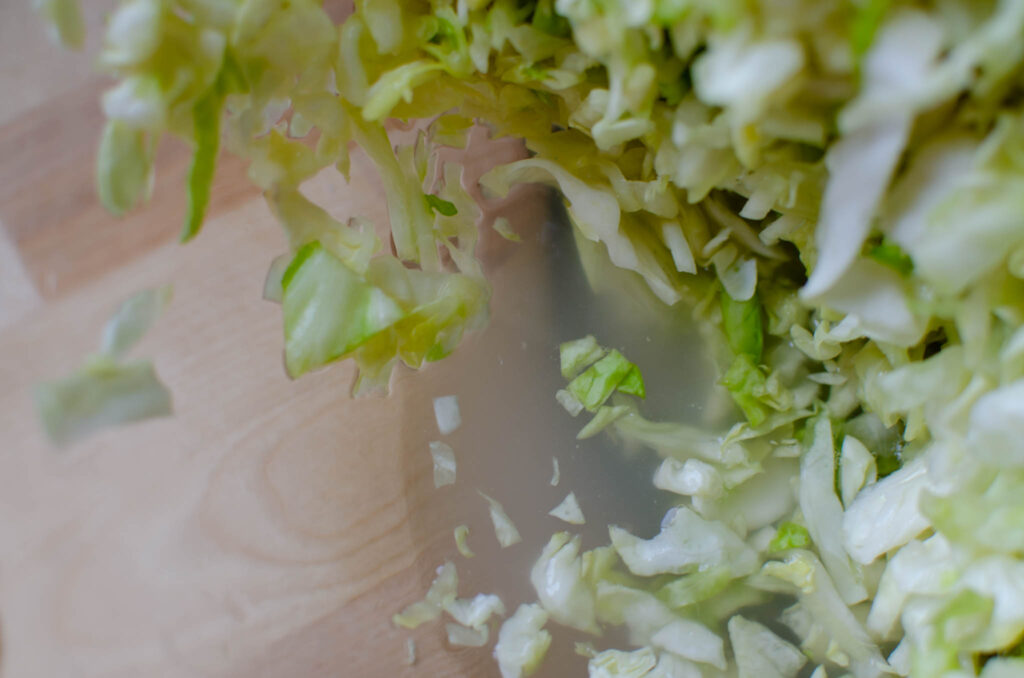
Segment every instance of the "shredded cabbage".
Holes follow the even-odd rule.
[[[95,164],[99,200],[118,216],[149,198],[158,146],[170,134],[192,147],[183,240],[200,234],[221,150],[240,156],[287,236],[289,250],[270,267],[263,294],[282,303],[285,367],[293,378],[345,358],[358,364],[355,395],[386,388],[396,364],[417,368],[445,357],[486,320],[490,290],[476,255],[478,210],[441,148],[464,148],[472,120],[484,120],[493,134],[524,138],[529,157],[489,170],[480,181],[487,195],[504,195],[524,181],[555,185],[566,202],[588,282],[609,286],[607,262],[628,271],[666,305],[689,308],[720,380],[701,424],[651,420],[642,411],[646,385],[639,366],[589,336],[560,346],[561,404],[572,415],[591,413],[578,438],[604,434],[663,458],[653,482],[677,501],[658,536],[646,540],[612,526],[609,546],[581,553],[573,537],[555,535],[531,576],[543,606],[522,606],[502,627],[495,653],[505,678],[533,670],[548,647],[547,618],[590,631],[599,623],[626,625],[639,650],[594,652],[591,675],[714,675],[707,660],[676,656],[688,620],[731,638],[720,663],[730,675],[790,675],[801,670],[788,646],[745,611],[794,593],[798,602],[781,615],[821,675],[848,673],[863,678],[890,671],[927,678],[996,677],[1020,673],[1021,591],[1024,442],[1024,115],[1019,104],[1024,46],[1024,1],[911,3],[892,0],[720,0],[437,0],[421,3],[365,0],[338,26],[317,1],[124,0],[110,15],[98,63],[118,81],[101,98],[106,119]],[[155,291],[123,307],[99,354],[68,379],[39,386],[36,399],[47,433],[60,443],[106,425],[169,413],[171,397],[149,364],[122,359],[167,301]],[[331,167],[347,178],[352,143],[369,155],[384,183],[390,233],[380,240],[365,219],[336,220],[302,194],[302,182]],[[75,0],[33,0],[55,36],[68,47],[82,45],[84,23]],[[454,597],[454,566],[441,572],[427,599],[398,616],[408,626],[436,617]],[[427,120],[414,142],[395,148],[382,119]],[[501,545],[521,540],[500,504],[487,498]],[[436,414],[442,436],[456,430],[461,415],[449,408]],[[514,240],[506,221],[492,228]]]

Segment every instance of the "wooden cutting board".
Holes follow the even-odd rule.
[[[184,209],[182,182],[189,154],[181,144],[165,143],[160,153],[158,182],[149,204],[119,221],[103,211],[96,202],[91,167],[102,120],[96,99],[106,84],[90,67],[107,2],[87,2],[91,41],[83,57],[54,48],[25,0],[0,3],[0,474],[0,670],[6,678],[38,677],[317,676],[487,676],[496,673],[486,650],[448,651],[436,624],[410,633],[391,628],[389,615],[424,594],[434,566],[451,552],[451,522],[443,515],[410,527],[409,516],[434,510],[429,455],[409,451],[433,422],[427,394],[443,388],[444,375],[398,375],[390,399],[348,399],[352,369],[342,366],[290,382],[282,371],[279,309],[261,299],[263,275],[271,258],[285,250],[284,239],[240,163],[223,157],[205,231],[187,248],[175,244]],[[136,353],[151,358],[176,398],[174,417],[99,434],[67,450],[54,450],[42,436],[30,401],[33,383],[66,374],[96,347],[101,326],[117,302],[134,290],[170,282],[175,285],[174,302]],[[341,216],[356,211],[381,219],[384,210],[373,171],[358,165],[348,186],[332,176],[316,178],[306,191]],[[407,667],[405,642],[411,635],[418,644],[418,664]]]

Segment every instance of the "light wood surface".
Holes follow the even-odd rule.
[[[5,678],[235,676],[493,676],[487,651],[447,651],[436,624],[409,634],[390,627],[390,614],[423,595],[434,565],[451,555],[451,517],[436,509],[428,455],[412,452],[432,422],[427,395],[442,393],[445,374],[398,375],[391,399],[349,400],[350,367],[338,367],[292,382],[282,372],[279,309],[259,298],[267,263],[286,246],[260,196],[247,184],[240,162],[222,159],[206,228],[193,245],[179,247],[175,240],[184,208],[182,181],[188,158],[183,145],[167,143],[161,151],[157,188],[149,205],[118,221],[101,210],[93,194],[93,155],[101,122],[96,98],[106,83],[92,73],[89,56],[62,52],[47,41],[26,0],[0,2],[0,390],[0,670]],[[151,357],[176,399],[176,417],[102,433],[68,450],[56,451],[42,438],[31,403],[31,384],[66,373],[97,345],[99,330],[114,305],[133,290],[168,282],[175,284],[174,303],[136,352]],[[307,192],[342,215],[358,211],[380,217],[383,210],[372,172],[357,169],[351,187],[330,176],[315,179]],[[94,48],[106,3],[89,1],[90,49]],[[405,640],[410,634],[418,641],[417,666],[406,667]]]

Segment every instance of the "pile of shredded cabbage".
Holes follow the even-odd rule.
[[[581,553],[578,538],[556,533],[532,572],[538,601],[518,608],[499,628],[496,655],[504,677],[525,675],[542,661],[554,623],[596,633],[613,624],[626,626],[633,648],[585,647],[592,678],[803,675],[1024,676],[1024,279],[1024,0],[365,0],[338,26],[315,0],[127,0],[110,16],[100,64],[119,79],[101,100],[107,119],[97,162],[99,195],[112,212],[122,213],[147,198],[156,146],[167,133],[194,146],[183,240],[199,232],[221,144],[244,159],[293,248],[272,265],[266,292],[283,306],[287,372],[294,376],[343,358],[358,363],[357,394],[382,386],[398,362],[415,368],[443,357],[486,318],[488,288],[475,255],[477,207],[460,184],[460,168],[438,161],[438,147],[463,147],[473,120],[525,141],[531,157],[491,170],[481,184],[496,196],[521,182],[557,185],[580,238],[602,245],[614,265],[636,272],[666,305],[688,303],[716,351],[722,384],[742,422],[715,431],[642,418],[640,373],[591,339],[562,348],[567,387],[557,400],[573,412],[594,412],[589,427],[647,447],[664,457],[653,483],[680,496],[656,538],[643,540],[613,525],[608,546]],[[330,165],[346,176],[353,141],[373,160],[386,186],[391,244],[382,244],[364,219],[338,222],[301,193],[301,183]],[[103,382],[103,398],[73,397],[105,371],[94,369],[40,388],[54,430],[74,432],[125,419],[124,395],[157,385],[152,371]],[[446,609],[459,623],[455,639],[485,644],[488,616],[505,611],[499,600],[455,599],[454,568],[445,567],[421,608],[429,618]],[[64,42],[81,42],[81,20],[74,0],[36,0]],[[394,149],[381,123],[388,117],[430,120],[414,143]],[[793,603],[769,628],[747,614],[763,602],[787,598]],[[169,398],[156,397],[154,414],[169,409]]]

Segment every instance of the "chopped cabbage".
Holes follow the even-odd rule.
[[[486,320],[490,291],[477,255],[477,220],[487,225],[444,147],[466,148],[472,120],[483,120],[493,135],[524,138],[528,157],[488,170],[479,181],[486,195],[506,196],[516,183],[542,182],[561,189],[588,281],[597,289],[642,282],[674,314],[692,315],[720,380],[698,424],[649,420],[641,409],[647,386],[637,366],[590,336],[560,346],[560,369],[568,384],[555,397],[570,414],[592,413],[578,438],[604,434],[662,457],[653,482],[680,503],[651,540],[611,527],[611,545],[582,553],[572,537],[553,538],[531,578],[553,617],[571,625],[624,624],[640,650],[593,653],[591,674],[663,676],[729,675],[798,673],[792,652],[736,612],[795,591],[799,602],[781,615],[822,675],[837,666],[860,678],[889,671],[877,642],[899,642],[889,659],[895,672],[943,678],[1019,674],[1020,595],[1024,469],[1024,119],[1019,104],[1024,4],[1020,1],[913,3],[864,1],[467,0],[420,3],[361,0],[339,26],[316,0],[230,2],[218,0],[123,0],[110,14],[98,64],[118,81],[101,98],[105,122],[96,159],[97,193],[108,210],[120,216],[149,198],[159,144],[170,134],[192,147],[182,240],[201,232],[221,150],[240,156],[286,234],[289,250],[270,267],[263,294],[282,303],[287,373],[294,377],[347,358],[359,367],[355,395],[385,388],[399,362],[415,369],[445,357]],[[106,425],[169,413],[171,400],[149,363],[123,360],[168,299],[156,290],[125,304],[103,338],[101,353],[72,376],[36,390],[44,428],[60,443]],[[302,183],[324,170],[348,175],[353,144],[371,159],[383,183],[390,232],[383,239],[357,214],[340,222],[304,195]],[[523,606],[502,626],[496,653],[504,677],[535,669],[550,642],[541,606]],[[682,611],[730,632],[731,651],[699,666],[675,653],[688,628]],[[67,47],[83,44],[85,22],[76,0],[32,0],[54,35]],[[444,568],[425,600],[395,618],[410,626],[435,617],[454,600],[455,567]],[[381,120],[429,120],[411,143],[396,146]],[[500,504],[488,498],[499,544],[521,540]],[[442,436],[458,429],[458,409],[436,411]],[[493,230],[515,240],[506,220],[498,218]],[[442,453],[439,479],[447,483],[448,457]],[[629,273],[613,277],[607,261]]]
[[[481,496],[488,502],[489,512],[497,539],[501,547],[504,548],[518,543],[522,540],[520,534],[515,525],[509,517],[500,503],[482,492],[480,492]]]
[[[437,568],[437,574],[423,600],[413,603],[391,618],[394,624],[408,629],[414,629],[422,624],[438,618],[441,614],[442,610],[451,605],[456,599],[458,584],[458,575],[456,567],[450,562],[446,562]]]
[[[462,556],[468,558],[476,557],[468,544],[469,526],[462,524],[455,527],[453,531],[455,541],[457,549]]]
[[[922,459],[912,462],[862,491],[842,517],[842,537],[846,552],[857,562],[867,565],[884,553],[908,542],[930,526],[927,519],[919,510],[919,499],[928,482],[927,466]]]
[[[657,663],[657,657],[651,648],[642,648],[635,651],[629,652],[617,650],[606,650],[597,654],[588,663],[588,678],[642,678],[648,675]]]
[[[807,661],[806,657],[795,647],[779,637],[763,625],[736,615],[731,618],[728,623],[729,638],[733,649],[740,678],[794,678]]]
[[[679,507],[669,512],[660,533],[650,540],[639,539],[623,529],[614,525],[609,528],[611,542],[631,572],[644,577],[665,573],[680,574],[728,564],[736,577],[753,572],[758,566],[757,555],[744,541],[724,524],[716,521],[707,521],[687,507]]]
[[[144,290],[124,301],[103,329],[100,351],[111,358],[119,358],[131,349],[145,334],[170,302],[172,295],[172,286],[166,285],[159,288]]]
[[[445,627],[449,644],[453,646],[476,647],[480,647],[487,644],[489,636],[489,632],[488,627],[484,626],[477,628],[471,628],[459,624],[447,623]]]
[[[435,489],[455,483],[456,479],[457,466],[454,451],[451,446],[445,443],[437,441],[430,441],[429,448],[433,462],[433,477]]]
[[[45,431],[53,443],[63,445],[84,437],[100,429],[172,414],[172,395],[159,379],[152,364],[147,361],[124,361],[125,354],[138,343],[170,302],[172,293],[172,286],[166,285],[159,288],[144,290],[124,301],[103,328],[99,353],[88,358],[82,366],[69,376],[37,385],[34,392],[36,407]]]
[[[538,667],[543,660],[552,640],[550,633],[543,628],[548,619],[547,613],[537,604],[523,604],[500,627],[494,654],[503,678],[518,678],[531,675]]]
[[[435,418],[439,432],[443,435],[448,435],[458,429],[461,425],[461,414],[456,395],[434,398],[433,403]]]
[[[835,453],[831,423],[827,417],[819,417],[813,424],[812,440],[801,460],[799,499],[800,507],[806,521],[807,531],[844,601],[850,606],[865,599],[868,595],[860,568],[851,561],[843,543],[844,512],[835,490]]]
[[[442,608],[447,612],[461,625],[475,629],[482,628],[493,614],[505,615],[505,607],[499,597],[493,594],[477,594],[473,599],[456,599],[446,602]]]
[[[169,416],[172,412],[171,394],[160,381],[151,362],[116,362],[101,355],[92,358],[71,375],[62,379],[39,384],[35,391],[35,400],[45,431],[54,443],[62,445],[83,437],[100,429],[156,417]]]
[[[687,619],[677,619],[664,626],[651,637],[651,645],[696,662],[707,663],[721,670],[726,670],[726,663],[723,640],[701,623]]]
[[[570,492],[556,507],[549,511],[549,515],[557,518],[567,523],[575,525],[581,525],[585,523],[585,518],[574,493]]]
[[[537,594],[540,603],[556,622],[587,632],[597,633],[594,593],[590,586],[583,578],[583,562],[579,554],[581,538],[571,536],[564,531],[553,535],[531,570],[530,580]]]

